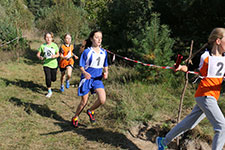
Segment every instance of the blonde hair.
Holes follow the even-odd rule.
[[[223,37],[224,32],[225,34],[225,28],[214,28],[211,32],[208,38],[208,42],[206,43],[198,50],[189,58],[185,60],[185,61],[189,63],[190,60],[194,58],[197,54],[206,48],[212,49],[213,46],[215,41],[219,38],[222,39]]]
[[[208,40],[209,47],[210,45],[212,47],[214,43],[218,38],[222,39],[225,32],[225,28],[214,28],[210,34]]]

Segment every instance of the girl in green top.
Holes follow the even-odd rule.
[[[47,32],[44,36],[46,43],[42,44],[38,50],[37,56],[39,60],[44,60],[43,68],[44,68],[45,77],[46,85],[48,89],[48,95],[47,93],[46,97],[49,98],[52,96],[51,83],[52,82],[56,81],[57,68],[58,66],[57,57],[59,57],[59,49],[57,45],[53,42],[53,36],[54,36],[52,32]]]

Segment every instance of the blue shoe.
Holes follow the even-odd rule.
[[[64,92],[64,85],[61,85],[60,90],[62,92]]]
[[[156,139],[156,143],[158,147],[158,150],[166,150],[164,149],[169,148],[167,146],[163,144],[163,142],[164,138],[162,137],[157,137]]]
[[[66,80],[66,88],[68,89],[70,86],[69,80]]]

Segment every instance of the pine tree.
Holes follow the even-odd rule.
[[[173,55],[172,46],[173,48],[174,41],[170,36],[170,32],[169,28],[165,25],[160,25],[160,22],[159,15],[154,13],[151,18],[150,22],[147,22],[145,27],[146,28],[142,29],[142,33],[137,36],[137,38],[133,39],[134,47],[132,50],[135,54],[136,58],[144,62],[161,66],[166,66],[173,65],[173,60],[172,62],[171,58]],[[143,77],[151,78],[160,77],[164,74],[163,70],[141,66],[137,66],[138,70],[143,73],[141,73]]]

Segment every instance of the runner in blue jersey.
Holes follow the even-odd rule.
[[[95,110],[101,105],[105,103],[106,99],[106,95],[105,91],[104,86],[101,80],[102,78],[107,79],[108,77],[108,69],[107,56],[107,52],[103,49],[101,48],[102,38],[102,32],[98,30],[97,30],[90,32],[89,38],[85,41],[87,41],[85,46],[86,48],[81,55],[80,60],[80,69],[82,73],[80,83],[78,89],[78,96],[81,96],[81,101],[77,108],[75,116],[72,118],[72,122],[73,126],[77,128],[78,126],[78,117],[79,115],[86,105],[88,100],[89,92],[98,94],[98,99],[87,111],[87,115],[89,116],[90,120],[91,123],[95,122],[94,111]]]

